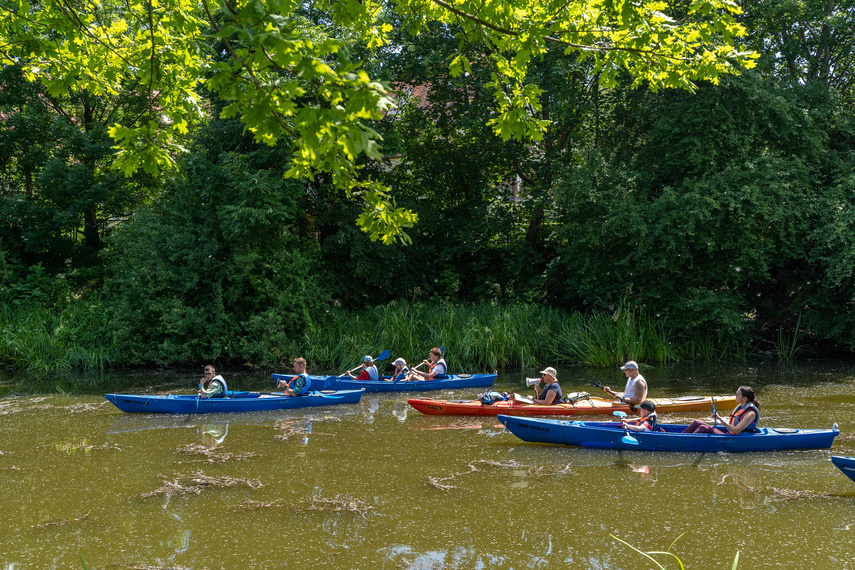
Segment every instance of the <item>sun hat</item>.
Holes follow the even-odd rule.
[[[398,358],[393,362],[393,366],[398,367],[406,367],[406,361],[402,358]]]
[[[373,362],[373,358],[369,355],[367,355],[363,358],[363,362],[367,363],[371,363]]]
[[[552,367],[548,367],[538,373],[543,374],[545,374],[550,375],[553,379],[557,381],[557,371]]]
[[[625,365],[620,368],[621,370],[634,369],[638,370],[638,366],[636,362],[629,360],[631,361],[627,361]]]

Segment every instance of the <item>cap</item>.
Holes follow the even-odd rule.
[[[363,358],[363,362],[367,363],[371,363],[373,362],[373,358],[369,355],[367,355]]]
[[[398,358],[393,362],[393,366],[398,367],[406,367],[406,361],[402,358]]]
[[[651,412],[655,411],[656,406],[655,403],[649,400],[645,400],[638,406]]]
[[[638,366],[636,362],[629,360],[631,361],[627,361],[625,365],[621,367],[621,370],[634,369],[638,370]]]
[[[540,374],[545,374],[549,375],[555,380],[557,380],[557,371],[552,367],[548,367],[541,371],[540,370]]]

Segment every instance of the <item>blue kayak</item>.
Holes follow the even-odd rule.
[[[834,438],[840,433],[836,423],[832,429],[758,428],[754,432],[737,434],[688,434],[680,433],[688,426],[682,425],[660,425],[657,431],[626,432],[618,422],[589,422],[531,418],[499,415],[498,420],[512,433],[524,441],[595,448],[650,451],[713,452],[742,452],[810,449],[830,449]]]
[[[832,456],[831,461],[848,477],[853,481],[855,481],[855,457]]]
[[[105,398],[125,413],[168,413],[177,414],[227,412],[242,412],[289,409],[353,403],[358,403],[364,390],[352,390],[327,393],[313,392],[297,397],[285,396],[281,393],[271,394],[252,392],[229,392],[229,397],[217,398],[200,398],[195,395],[169,395],[165,396],[120,394],[106,394]]]
[[[363,389],[367,392],[396,392],[419,391],[481,387],[492,387],[497,377],[496,373],[491,374],[468,374],[450,375],[444,378],[426,381],[405,381],[393,382],[391,377],[385,376],[383,380],[371,381],[361,381],[352,379],[348,377],[330,376],[310,376],[310,390],[354,390]],[[293,379],[294,374],[271,374],[275,381]]]

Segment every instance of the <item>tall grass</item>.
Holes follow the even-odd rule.
[[[88,303],[80,302],[67,305],[61,312],[37,307],[24,309],[8,304],[0,306],[0,363],[21,370],[36,372],[49,372],[94,369],[102,369],[116,361],[118,354],[110,327],[108,314],[99,306]]]
[[[688,339],[674,334],[663,319],[646,310],[623,303],[612,310],[571,313],[558,309],[535,305],[461,304],[447,303],[431,304],[392,302],[386,305],[355,312],[329,311],[317,317],[310,331],[282,353],[305,355],[313,368],[346,369],[358,365],[363,354],[376,354],[388,347],[394,357],[401,356],[411,363],[422,361],[432,346],[445,346],[447,359],[452,370],[487,371],[502,368],[528,368],[558,363],[591,365],[604,367],[620,364],[630,359],[648,362],[674,361],[688,359],[713,359],[730,350],[729,345],[717,343],[708,335]]]

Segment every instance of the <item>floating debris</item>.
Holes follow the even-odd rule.
[[[141,494],[139,498],[145,498],[157,495],[164,495],[168,496],[188,494],[200,494],[203,489],[210,488],[224,488],[238,486],[246,487],[254,490],[264,486],[261,482],[257,480],[240,479],[229,477],[210,477],[201,472],[191,475],[177,475],[171,481],[164,479],[162,487],[151,492]]]
[[[766,502],[775,502],[787,500],[804,499],[813,500],[834,498],[833,496],[824,492],[819,492],[795,490],[775,488],[773,486],[765,491],[773,493],[777,496],[766,497]]]
[[[78,442],[57,443],[52,445],[56,450],[68,453],[74,453],[81,451],[88,452],[92,450],[103,449],[113,449],[121,451],[122,449],[118,446],[106,443],[96,446],[90,444],[85,440]]]
[[[292,505],[293,509],[298,512],[313,511],[321,511],[328,510],[332,512],[340,512],[344,511],[358,514],[364,518],[367,513],[375,508],[366,503],[349,495],[341,497],[329,498],[314,497],[300,505]]]
[[[231,459],[240,460],[256,457],[260,457],[263,455],[252,452],[240,453],[239,454],[218,452],[216,450],[200,444],[191,444],[184,447],[176,449],[176,453],[188,455],[202,455],[208,459],[203,460],[212,463],[223,463]]]
[[[274,507],[280,507],[284,506],[277,501],[269,502],[257,501],[248,499],[239,504],[234,507],[234,510],[255,510]]]
[[[100,403],[85,403],[75,404],[70,406],[64,407],[71,413],[81,413],[90,412],[98,409],[105,405],[109,404],[108,400]]]
[[[286,440],[293,436],[306,436],[307,434],[318,435],[332,435],[312,431],[312,423],[329,422],[342,422],[341,418],[332,416],[323,416],[321,417],[312,417],[296,420],[281,420],[276,422],[273,427],[283,433],[274,436],[275,439],[282,440]]]
[[[50,526],[60,526],[80,522],[93,522],[97,520],[97,518],[91,518],[89,517],[91,510],[83,515],[79,517],[72,519],[64,520],[66,519],[61,519],[53,520],[42,523],[37,526],[40,528],[44,528]]]

